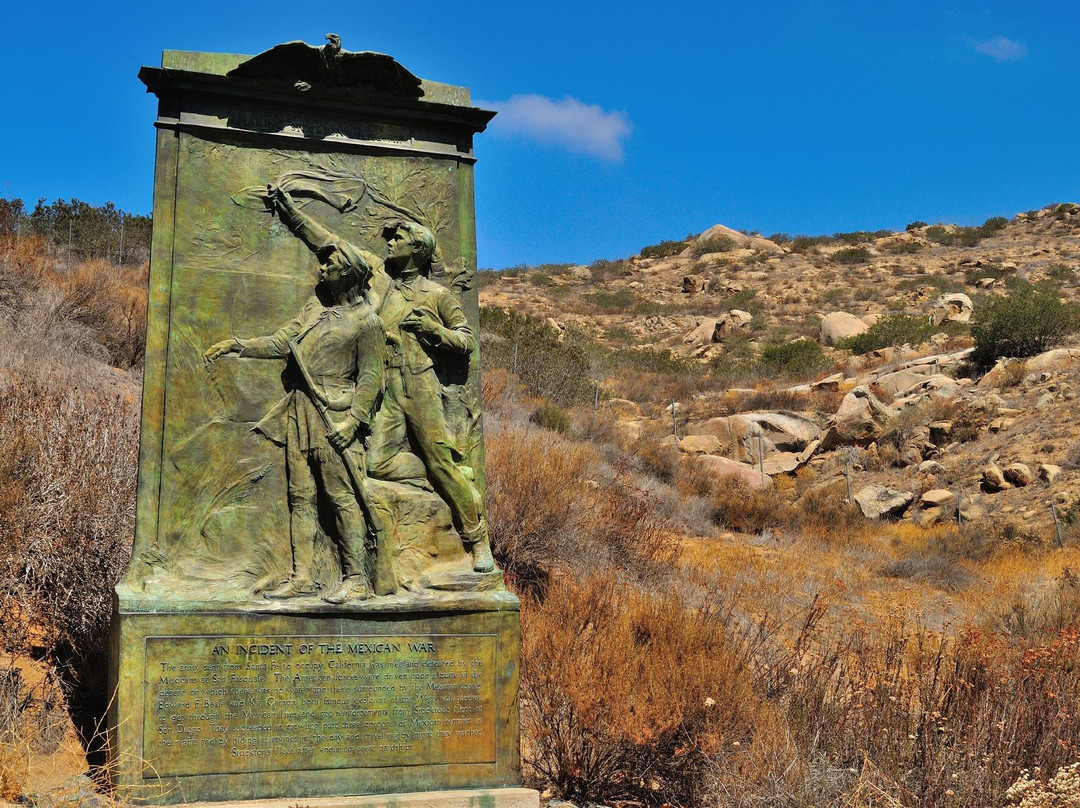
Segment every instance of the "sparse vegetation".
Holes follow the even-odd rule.
[[[763,349],[760,360],[765,372],[790,377],[809,377],[830,364],[820,344],[809,339],[800,339],[791,342],[768,346]]]
[[[700,239],[693,242],[691,246],[691,252],[694,257],[699,257],[711,253],[717,253],[728,252],[736,248],[736,242],[731,236],[721,235],[705,239]]]
[[[835,262],[841,264],[847,264],[866,263],[870,258],[870,253],[865,247],[846,247],[838,250],[834,253],[832,257]]]
[[[988,368],[1000,357],[1026,357],[1033,356],[1058,344],[1068,335],[1080,329],[1076,307],[1063,303],[1054,293],[1038,291],[1029,284],[1020,283],[1009,294],[991,300],[976,309],[971,328],[975,343],[972,361],[977,367]]]
[[[680,241],[663,241],[657,244],[647,246],[642,248],[639,253],[642,258],[664,258],[677,255],[687,248],[689,242],[685,239]]]
[[[914,317],[900,313],[883,315],[864,332],[844,339],[839,342],[838,347],[850,351],[854,354],[863,354],[883,348],[907,344],[918,345],[942,328],[928,322],[926,318]]]

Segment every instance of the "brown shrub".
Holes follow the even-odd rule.
[[[56,280],[61,294],[60,314],[91,329],[108,351],[113,364],[123,367],[133,367],[141,361],[145,351],[147,304],[147,280],[143,271],[117,267],[105,261],[98,260],[84,262],[69,272],[58,276]]]
[[[845,488],[839,484],[808,489],[788,512],[791,528],[800,530],[821,540],[834,542],[851,539],[867,528],[868,522],[856,504],[847,501]]]
[[[82,390],[57,389],[39,381],[23,379],[19,386],[0,390],[0,588],[0,640],[7,652],[32,654],[55,668],[70,692],[79,691],[74,708],[82,698],[102,700],[112,589],[129,557],[133,527],[137,449],[137,409],[118,397]]]
[[[611,476],[596,448],[533,428],[509,426],[491,431],[485,440],[488,483],[488,509],[493,548],[501,566],[522,591],[543,591],[553,567],[587,570],[622,568],[643,581],[666,577],[676,556],[677,541],[655,513],[647,493],[634,487],[624,475]]]
[[[9,237],[0,240],[0,306],[10,309],[18,309],[25,305],[40,287],[45,274],[46,262],[44,255],[44,241],[36,237],[17,239]]]
[[[1080,668],[1074,662],[1080,647],[1080,632],[1066,631],[1026,647],[968,628],[950,637],[897,623],[884,632],[872,632],[858,623],[842,641],[844,647],[832,676],[823,682],[797,678],[785,698],[799,710],[788,712],[798,737],[840,765],[859,766],[864,757],[911,798],[905,804],[944,806],[998,806],[1001,795],[1022,769],[1038,765],[1051,770],[1075,759],[1080,729],[1072,714],[1080,692]]]
[[[757,532],[786,523],[790,517],[790,506],[772,489],[756,490],[751,488],[734,475],[717,478],[712,489],[711,503],[714,509],[714,520],[719,524],[730,529],[745,532]]]
[[[765,707],[753,690],[751,677],[727,639],[724,623],[708,610],[688,611],[676,596],[649,597],[609,574],[579,582],[554,580],[544,600],[527,599],[522,608],[522,721],[528,741],[526,759],[532,779],[570,799],[630,799],[653,804],[702,805],[703,771],[713,757],[736,742],[749,741]]]

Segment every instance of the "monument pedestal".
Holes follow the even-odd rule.
[[[114,693],[111,746],[116,751],[114,780],[124,799],[161,804],[273,797],[303,798],[471,788],[496,789],[520,785],[517,687],[520,634],[517,598],[504,591],[445,593],[384,598],[358,605],[330,606],[313,597],[278,603],[182,604],[175,610],[161,612],[161,604],[121,594],[112,636]],[[386,805],[389,796],[355,804]]]

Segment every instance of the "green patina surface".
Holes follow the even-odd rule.
[[[136,537],[131,566],[118,589],[112,643],[111,763],[117,785],[130,800],[153,802],[408,792],[429,789],[514,786],[519,783],[517,683],[519,651],[518,603],[491,565],[483,513],[484,471],[480,410],[471,139],[490,115],[470,108],[466,89],[416,80],[396,66],[361,92],[341,83],[333,59],[357,59],[333,43],[299,52],[331,66],[299,68],[299,78],[228,77],[248,56],[165,51],[162,67],[140,74],[160,100]],[[353,343],[353,323],[379,323],[377,334]],[[411,245],[395,255],[394,232]],[[311,480],[309,493],[296,483],[305,469]],[[280,435],[266,424],[279,412]]]
[[[126,707],[124,718],[113,727],[113,742],[126,752],[116,760],[116,782],[129,799],[163,804],[218,799],[253,799],[272,796],[326,796],[518,785],[520,781],[517,690],[519,637],[515,612],[465,612],[399,616],[392,622],[359,614],[122,614],[112,628],[126,657],[115,700]]]
[[[230,54],[199,52],[176,50],[165,50],[162,54],[162,68],[172,69],[219,75],[224,75],[252,56],[247,54]],[[471,102],[468,88],[422,79],[423,99],[430,102],[459,106],[470,106]]]

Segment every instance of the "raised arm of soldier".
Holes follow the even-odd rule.
[[[267,188],[267,196],[273,204],[281,221],[315,253],[321,263],[326,263],[331,253],[338,251],[342,253],[350,265],[363,271],[364,276],[360,285],[364,286],[373,271],[382,267],[382,259],[333,233],[300,210],[289,193],[274,183],[268,183]],[[377,306],[377,300],[372,303]]]

